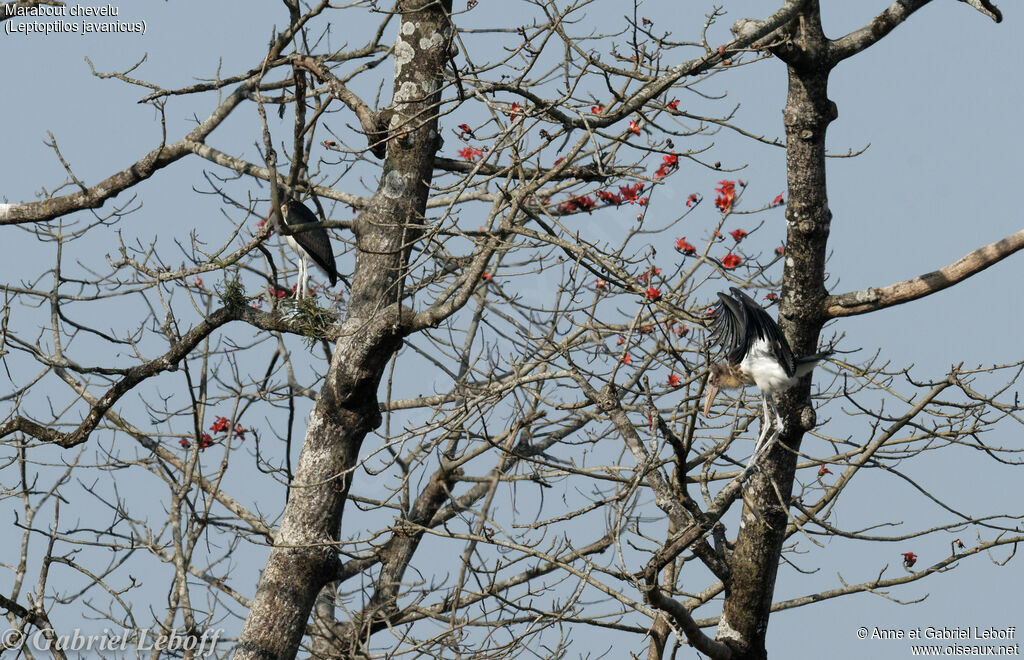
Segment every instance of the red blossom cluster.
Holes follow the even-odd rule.
[[[591,110],[592,114],[598,115],[602,113],[603,113],[604,109],[605,109],[603,105],[598,104],[591,107]]]
[[[735,268],[742,263],[742,258],[736,254],[729,252],[722,260],[722,264],[723,268],[730,270]]]
[[[493,281],[493,275],[487,271],[484,271],[481,275],[481,280],[488,282]]]
[[[675,100],[670,101],[667,105],[671,110],[676,111],[678,110],[678,106],[680,102],[678,99],[673,99]]]
[[[771,207],[779,206],[784,204],[783,193],[780,191],[779,195],[774,198],[770,204]]]
[[[577,211],[586,211],[590,213],[597,207],[596,202],[588,195],[578,197],[574,197],[558,205],[557,210],[563,214],[568,214]]]
[[[912,552],[902,553],[903,558],[903,562],[906,567],[912,567],[916,563],[918,556]]]
[[[595,289],[604,291],[608,289],[608,282],[603,279],[596,279],[594,285]]]
[[[779,296],[776,292],[770,292],[764,296],[764,299],[773,302],[777,300],[778,300]]]
[[[652,284],[644,291],[644,296],[647,300],[654,301],[660,300],[662,296],[661,289],[655,288]]]
[[[623,204],[623,199],[621,195],[607,191],[598,191],[596,194],[599,200],[608,205],[613,205],[617,206]]]
[[[619,186],[620,193],[623,201],[627,201],[632,204],[637,202],[641,199],[640,196],[644,189],[642,182],[624,186]]]
[[[776,247],[774,251],[776,255],[780,257],[784,255],[785,253],[785,247],[783,246],[778,246],[780,247]]]
[[[457,126],[460,131],[460,135],[459,137],[464,139],[467,136],[471,137],[475,137],[471,128],[468,124],[463,123]]]
[[[667,386],[674,388],[679,387],[680,383],[681,383],[682,379],[678,374],[671,373],[667,380]]]
[[[821,463],[820,468],[819,466],[818,477],[822,477],[828,474],[832,474],[831,470],[826,467],[825,463]]]
[[[715,189],[718,194],[714,202],[716,207],[724,213],[730,211],[736,199],[735,182],[727,180],[723,180],[719,182],[719,187]]]
[[[230,431],[230,421],[227,417],[217,416],[209,429],[215,434],[222,433],[226,433]],[[209,433],[205,432],[201,434],[198,446],[201,452],[215,444],[213,436]],[[237,423],[233,432],[233,437],[243,440],[245,439],[245,433],[250,432],[239,423]],[[183,438],[178,441],[181,447],[186,449],[191,448],[191,442]]]
[[[686,205],[688,208],[692,205],[698,203],[698,197],[696,193],[691,193],[688,197],[686,201]]]
[[[521,110],[519,105],[517,102],[513,102],[510,107],[510,111],[506,114],[510,120],[514,121],[521,116]]]
[[[467,161],[473,162],[476,158],[482,156],[483,152],[481,150],[468,147],[459,150],[458,155],[463,159]]]
[[[730,234],[737,243],[747,236],[747,232],[742,229],[737,229],[730,232]]]
[[[630,120],[629,125],[629,130],[639,137],[640,134],[640,128],[638,123],[634,120]]]
[[[696,254],[696,247],[693,245],[687,242],[685,237],[680,237],[675,243],[675,249],[685,255],[691,255],[691,256]]]
[[[663,156],[663,157],[661,166],[654,172],[654,178],[662,178],[668,175],[672,171],[678,168],[678,155],[673,153]]]

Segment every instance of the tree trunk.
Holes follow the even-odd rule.
[[[304,443],[281,524],[238,644],[236,658],[287,659],[295,657],[318,592],[333,579],[338,566],[336,544],[339,538],[343,511],[364,437],[381,423],[377,391],[385,365],[402,344],[403,326],[412,313],[399,305],[411,246],[421,231],[434,158],[439,146],[437,115],[444,64],[449,54],[451,1],[407,0],[399,6],[402,16],[394,50],[395,66],[392,113],[384,170],[373,203],[355,222],[357,256],[347,315],[319,398],[311,414]]]
[[[823,317],[825,260],[831,217],[827,199],[825,159],[826,128],[838,113],[826,94],[831,65],[827,58],[828,43],[821,29],[818,2],[812,0],[800,13],[792,42],[776,53],[787,63],[789,83],[787,104],[783,113],[787,142],[788,199],[787,204],[787,238],[779,323],[797,356],[815,352]],[[748,482],[741,525],[731,563],[731,578],[716,638],[732,647],[738,658],[766,658],[765,640],[779,562],[787,526],[788,501],[794,480],[798,451],[804,432],[815,427],[815,412],[809,401],[810,376],[775,398],[785,425],[779,441]]]

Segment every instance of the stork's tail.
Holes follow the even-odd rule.
[[[817,363],[828,358],[836,353],[835,349],[825,351],[805,356],[796,359],[796,377],[801,377],[809,373]]]

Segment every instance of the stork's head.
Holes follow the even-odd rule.
[[[737,388],[743,386],[745,382],[744,376],[739,366],[726,363],[716,363],[711,366],[706,391],[704,410],[704,415],[708,416],[715,399],[720,389],[725,388]]]

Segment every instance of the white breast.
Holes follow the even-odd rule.
[[[763,393],[786,389],[792,385],[792,380],[786,373],[783,367],[770,351],[768,342],[759,339],[753,342],[740,364],[742,371]]]

